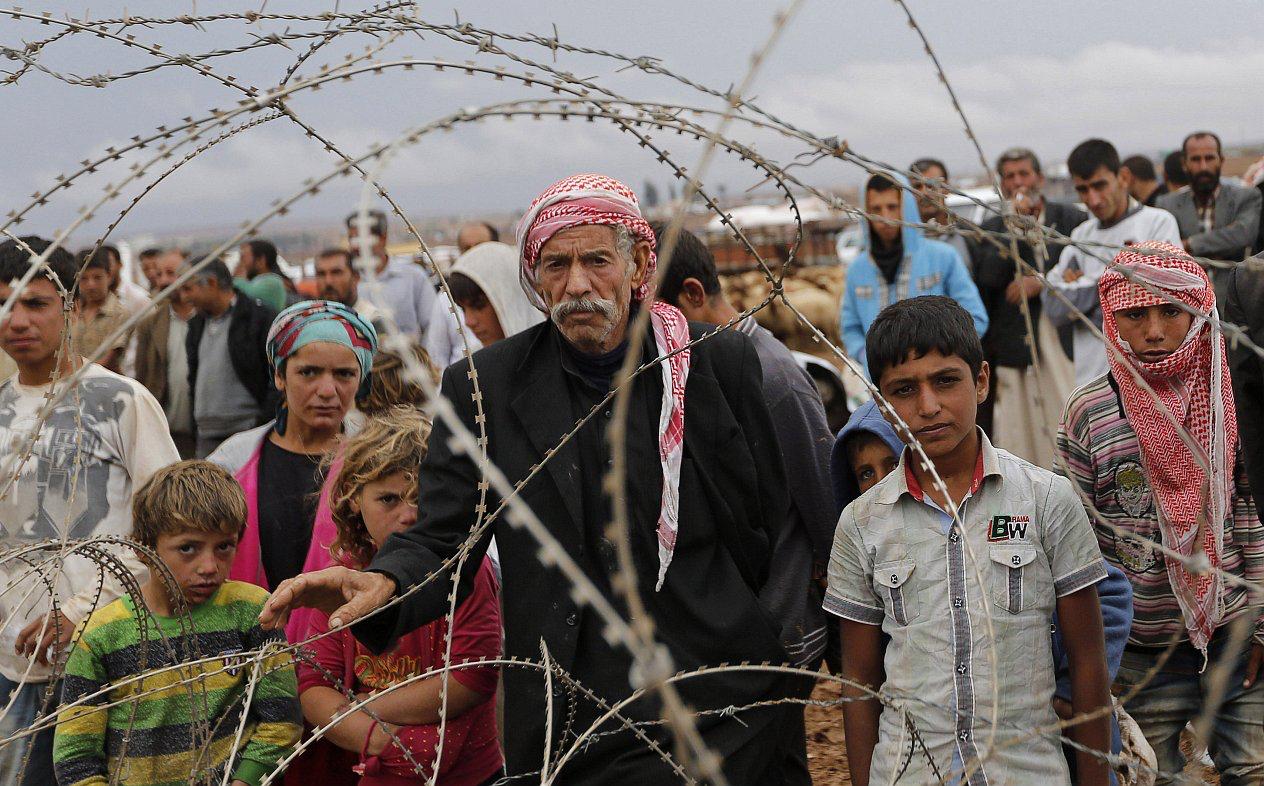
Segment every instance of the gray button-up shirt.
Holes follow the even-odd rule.
[[[394,322],[394,327],[403,335],[424,342],[436,292],[423,268],[413,263],[391,259],[380,274],[371,277],[366,273],[358,291],[359,298],[366,300],[383,312],[389,313]]]
[[[883,709],[871,769],[872,782],[885,782],[902,769],[901,783],[939,782],[935,769],[949,782],[962,781],[963,764],[970,770],[969,785],[1069,783],[1069,772],[1055,733],[1037,737],[1033,730],[1058,723],[1051,706],[1055,685],[1049,631],[1057,599],[1100,581],[1106,574],[1096,539],[1081,502],[1067,480],[993,447],[981,431],[981,459],[971,491],[958,510],[964,530],[925,495],[908,467],[908,450],[895,470],[842,513],[832,550],[825,609],[848,620],[880,626],[890,639],[886,649],[883,694],[892,700]],[[903,708],[927,752],[911,739],[899,711]]]

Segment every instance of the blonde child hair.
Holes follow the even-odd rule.
[[[415,493],[419,467],[426,454],[431,422],[414,407],[396,406],[369,420],[361,431],[345,443],[341,458],[342,463],[330,489],[329,501],[332,517],[336,526],[336,536],[329,548],[332,557],[341,563],[362,566],[368,564],[376,550],[360,514],[354,510],[353,504],[368,483],[380,480],[400,471],[407,473]]]
[[[246,525],[247,507],[241,486],[226,470],[205,460],[184,460],[157,470],[134,494],[132,502],[132,538],[150,549],[156,548],[159,535],[178,533],[191,530],[210,533],[237,534],[239,538]]]

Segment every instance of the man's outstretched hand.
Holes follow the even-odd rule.
[[[386,604],[397,590],[395,581],[384,574],[358,571],[339,566],[335,566],[285,580],[273,592],[265,604],[259,618],[262,627],[268,630],[283,629],[294,609],[307,607],[319,610],[328,615],[330,628],[353,622]]]

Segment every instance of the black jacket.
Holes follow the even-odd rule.
[[[990,242],[979,243],[975,266],[975,280],[989,318],[989,328],[983,339],[985,354],[990,363],[1006,367],[1025,368],[1033,362],[1027,342],[1027,329],[1021,306],[1009,303],[1005,297],[1006,288],[1014,281],[1016,264],[1008,255],[1008,240],[1001,240],[1007,247],[1004,254]],[[1073,206],[1046,200],[1044,225],[1067,237],[1074,228],[1087,219],[1087,215]],[[1045,269],[1051,269],[1057,262],[1065,244],[1049,242],[1047,246],[1048,253]],[[1020,257],[1030,265],[1036,265],[1035,251],[1029,243],[1019,240],[1018,245]],[[998,232],[1006,231],[1001,216],[994,216],[982,224],[984,230]],[[1041,299],[1037,297],[1028,301],[1033,320],[1041,314]]]
[[[661,391],[661,372],[654,366],[633,382],[628,451],[630,538],[641,596],[676,669],[689,670],[707,664],[787,660],[774,622],[756,598],[768,575],[768,556],[789,512],[786,483],[776,438],[761,387],[761,366],[749,338],[728,330],[693,347],[686,393],[684,455],[681,472],[678,542],[662,591],[654,591],[658,563],[655,530],[662,487],[656,437]],[[506,655],[539,662],[543,644],[552,660],[585,686],[612,703],[628,696],[631,661],[624,647],[605,643],[596,613],[572,599],[568,580],[540,560],[541,546],[523,529],[513,528],[501,514],[472,550],[457,591],[464,598],[494,529],[503,576],[502,611]],[[431,579],[404,602],[354,626],[355,636],[379,652],[401,636],[447,613],[451,573],[440,569],[466,539],[476,521],[481,473],[474,462],[449,450],[450,430],[437,418],[420,475],[419,521],[411,530],[387,540],[369,568],[395,577],[402,591]],[[512,484],[524,480],[575,425],[571,383],[561,362],[561,334],[548,321],[475,353],[490,458]],[[581,466],[585,432],[579,431],[518,492],[540,521],[615,607],[626,615],[622,602],[607,592],[616,557],[608,541],[586,528],[597,493],[584,478],[600,478],[606,466]],[[737,719],[714,713],[698,716],[699,727],[733,784],[780,783],[775,756],[785,710],[740,712]],[[534,668],[505,668],[505,745],[509,774],[537,771],[543,758],[547,695],[544,677]],[[657,784],[677,781],[643,742],[622,731],[602,739],[564,770],[567,784]],[[738,706],[789,693],[787,679],[770,673],[739,671],[679,682],[686,703],[699,710]],[[467,427],[477,435],[472,383],[463,362],[446,369],[441,389]],[[554,745],[558,744],[571,692],[554,682]],[[638,700],[622,711],[636,721],[655,719],[656,704]],[[597,716],[590,701],[580,701],[570,738]],[[670,751],[670,735],[652,723],[646,732]],[[589,422],[604,433],[611,407],[607,406]],[[649,332],[643,336],[646,358],[655,355]],[[489,491],[487,511],[495,511],[501,500]],[[691,336],[698,339],[707,326],[690,324]]]
[[[1226,342],[1229,349],[1230,372],[1232,377],[1239,431],[1251,489],[1258,503],[1264,493],[1264,360],[1251,348],[1239,342],[1236,347],[1232,337],[1227,335]],[[1228,292],[1223,314],[1225,320],[1246,330],[1251,342],[1264,348],[1264,269],[1243,264],[1235,268],[1231,273],[1227,287]],[[1264,265],[1264,256],[1253,258],[1252,264]]]
[[[278,397],[266,351],[267,334],[277,313],[257,299],[249,297],[238,291],[228,327],[229,358],[237,377],[259,404],[261,417],[256,425],[262,425],[274,416]],[[189,321],[186,341],[191,407],[195,412],[194,400],[198,370],[198,355],[200,342],[207,320],[201,313],[196,313]]]

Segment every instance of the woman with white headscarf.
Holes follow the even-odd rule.
[[[544,321],[544,314],[533,306],[524,294],[519,281],[519,264],[517,251],[511,246],[497,242],[487,242],[474,247],[462,254],[453,265],[449,278],[449,285],[454,299],[463,311],[466,326],[485,347]]]

